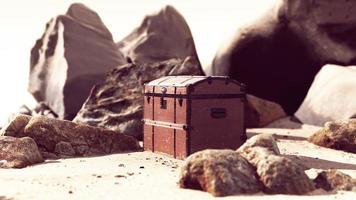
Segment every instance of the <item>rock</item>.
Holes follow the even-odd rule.
[[[354,35],[356,28],[356,22],[354,13],[356,9],[356,2],[345,0],[318,1],[310,0],[279,0],[275,7],[259,20],[239,30],[234,36],[223,45],[216,55],[210,68],[206,70],[207,75],[227,75],[247,85],[249,94],[280,104],[289,116],[295,113],[302,102],[315,76],[322,66],[327,63],[338,63],[344,65],[356,64],[356,39],[349,35]]]
[[[142,121],[143,115],[143,84],[150,81],[166,75],[201,75],[202,72],[198,64],[189,57],[184,60],[176,59],[172,59],[151,64],[128,64],[115,68],[107,77],[104,83],[97,84],[92,90],[88,98],[79,112],[73,121],[79,123],[87,124],[93,126],[102,127],[113,130],[130,135],[142,140],[143,130],[143,125]]]
[[[315,125],[319,126],[323,126],[326,122],[331,121],[344,120],[349,119],[356,115],[356,77],[356,66],[349,67],[345,67],[333,65],[325,65],[320,71],[315,78],[313,83],[304,101],[295,114],[296,117],[303,123]]]
[[[341,150],[349,152],[356,153],[356,119],[350,119],[350,120],[334,122],[329,122],[324,125],[326,126],[322,128],[308,138],[308,141],[317,145],[338,150]]]
[[[195,153],[187,158],[181,170],[179,185],[182,188],[198,189],[209,192],[214,196],[223,196],[259,192],[263,188],[256,175],[256,173],[252,165],[247,162],[247,160],[240,156],[237,152],[230,150],[205,150]]]
[[[66,142],[60,142],[56,144],[55,147],[54,151],[57,155],[62,156],[67,156],[71,157],[75,156],[76,153],[71,144],[72,143]]]
[[[27,136],[33,138],[37,144],[43,156],[47,155],[51,157],[60,156],[58,157],[65,156],[65,157],[72,156],[86,156],[101,155],[131,151],[139,151],[140,147],[137,140],[132,137],[113,131],[76,123],[69,121],[55,119],[38,116],[33,117],[22,115],[18,115],[8,126],[1,130],[1,134],[6,136],[21,137]]]
[[[103,80],[106,74],[115,67],[126,62],[121,54],[117,50],[111,34],[96,13],[82,4],[75,3],[71,5],[65,15],[60,15],[54,18],[47,23],[45,31],[41,38],[37,40],[31,51],[31,58],[29,84],[29,92],[34,96],[37,101],[46,103],[52,111],[56,113],[60,119],[73,119],[81,107],[88,95],[93,85]]]
[[[245,127],[248,128],[256,128],[263,127],[279,119],[287,116],[282,107],[276,103],[258,98],[252,95],[247,95],[247,102],[245,105]]]
[[[31,118],[31,116],[27,115],[19,114],[15,114],[11,116],[10,117],[7,124],[0,130],[0,135],[2,136],[4,135],[16,137],[15,136],[20,133],[22,135],[23,135],[24,129],[26,125],[27,125]]]
[[[321,188],[325,190],[326,191],[332,191],[343,190],[350,191],[354,189],[355,192],[356,190],[356,182],[348,175],[334,169],[330,169],[325,171],[320,172],[314,180],[314,181],[316,188]]]
[[[44,160],[40,153],[34,140],[28,137],[18,138],[7,136],[0,136],[0,160],[2,161],[0,164],[0,168],[22,168],[31,165],[39,163],[44,162]]]
[[[280,155],[280,152],[277,144],[276,141],[272,135],[268,134],[258,134],[260,135],[256,135],[250,138],[241,146],[239,148],[237,151],[242,154],[248,153],[252,148],[257,147],[265,148],[266,150],[272,152],[269,154]]]
[[[291,159],[284,157],[271,154],[259,161],[256,167],[257,169],[257,173],[260,178],[261,182],[264,184],[266,193],[281,194],[293,194],[302,195],[315,190],[314,184],[305,173],[303,167],[299,165]]]
[[[276,143],[276,142],[272,136],[267,134],[263,134],[254,136],[248,140],[236,152],[245,158],[256,168],[259,179],[263,183],[264,187],[264,192],[268,193],[279,194],[305,194],[314,190],[315,188],[312,181],[308,177],[305,173],[302,166],[296,163],[291,159],[280,156],[280,152]]]
[[[125,56],[130,61],[138,65],[155,63],[168,60],[174,58],[183,60],[188,57],[194,59],[196,64],[200,67],[200,63],[196,51],[192,35],[190,29],[182,15],[177,10],[171,6],[166,6],[158,12],[151,15],[146,16],[139,27],[138,27],[121,41],[116,44],[118,48]]]

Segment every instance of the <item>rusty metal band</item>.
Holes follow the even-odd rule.
[[[173,98],[193,99],[224,99],[241,98],[245,98],[246,96],[246,94],[245,93],[235,94],[192,94],[188,95],[184,94],[170,94],[152,93],[144,93],[144,96],[156,97]]]
[[[189,127],[185,124],[170,123],[170,122],[157,121],[148,119],[143,119],[144,123],[147,125],[151,125],[160,127],[171,128],[182,130],[187,130],[188,128]]]

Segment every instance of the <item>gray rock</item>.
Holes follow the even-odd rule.
[[[314,182],[316,186],[316,188],[321,188],[327,191],[336,191],[340,190],[351,191],[356,191],[356,180],[353,180],[352,177],[337,170],[333,169],[331,169],[324,171],[320,172],[314,180]]]
[[[141,150],[137,140],[130,136],[113,131],[76,123],[69,121],[48,118],[41,116],[32,117],[23,115],[19,115],[6,127],[2,131],[2,135],[17,137],[23,137],[27,136],[33,138],[37,144],[43,156],[50,155],[50,157],[59,156],[85,156],[102,155],[132,151],[137,151]]]
[[[263,127],[279,119],[287,116],[282,107],[276,103],[269,101],[261,99],[252,95],[247,95],[247,102],[245,105],[245,127],[248,128],[256,128]]]
[[[294,115],[303,123],[310,124],[319,126],[323,126],[326,122],[331,121],[344,120],[349,119],[356,115],[356,77],[356,66],[349,67],[345,67],[334,65],[325,65],[320,71],[315,78],[313,83],[309,90],[307,95],[302,104]]]
[[[205,150],[195,153],[187,158],[181,170],[179,182],[179,186],[183,188],[198,189],[209,192],[214,196],[223,196],[240,194],[251,193],[256,193],[262,190],[262,186],[257,177],[254,167],[236,152],[231,150]]]
[[[142,139],[143,131],[143,125],[142,121],[143,113],[143,84],[152,80],[169,75],[201,75],[202,72],[195,60],[189,57],[184,60],[178,59],[172,59],[165,61],[149,64],[128,64],[115,68],[107,77],[105,82],[95,85],[83,106],[73,121],[76,122],[109,129],[113,130]]]
[[[125,55],[127,59],[134,63],[139,65],[144,64],[155,63],[168,60],[174,58],[183,60],[188,57],[190,57],[196,61],[194,61],[200,68],[200,63],[196,51],[192,35],[188,25],[183,17],[176,9],[171,6],[166,6],[158,12],[151,15],[146,16],[139,27],[138,27],[121,41],[117,43],[118,49]]]
[[[263,183],[264,187],[264,192],[268,193],[279,194],[299,194],[297,195],[306,194],[316,189],[315,188],[313,183],[304,172],[304,168],[297,163],[290,159],[284,157],[280,155],[278,147],[275,141],[271,135],[257,135],[248,140],[245,144],[240,147],[237,151],[239,154],[245,158],[256,168],[259,179]]]
[[[348,120],[335,122],[329,122],[324,125],[326,126],[322,128],[308,138],[308,141],[317,145],[329,148],[346,151],[349,152],[356,153],[356,119],[352,119]]]
[[[37,101],[46,103],[52,111],[56,113],[60,119],[73,119],[89,94],[93,85],[103,80],[108,72],[118,65],[125,63],[125,59],[117,50],[111,34],[105,26],[98,15],[92,10],[81,4],[71,4],[66,14],[57,16],[47,23],[45,32],[40,39],[39,38],[31,51],[31,59],[29,85],[29,92],[34,96]]]
[[[356,32],[356,22],[354,13],[356,9],[356,2],[347,0],[316,1],[312,0],[280,0],[269,12],[259,20],[237,31],[234,37],[226,42],[216,55],[210,68],[206,70],[208,75],[227,75],[247,85],[249,93],[260,98],[275,102],[281,105],[288,115],[293,115],[302,102],[316,74],[325,63],[338,63],[344,65],[356,64],[356,39],[350,36]]]
[[[40,153],[34,140],[28,137],[18,138],[7,136],[0,136],[0,168],[22,168],[31,165],[39,163],[44,162],[44,160]]]

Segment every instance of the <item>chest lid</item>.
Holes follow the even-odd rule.
[[[184,94],[189,95],[241,95],[245,94],[245,85],[235,80],[225,76],[168,76],[157,79],[145,84],[145,90],[144,92],[146,96],[157,94],[174,94],[179,95],[180,91],[185,91]]]

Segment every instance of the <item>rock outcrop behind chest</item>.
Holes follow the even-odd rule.
[[[196,60],[196,63],[200,66],[192,34],[189,27],[184,18],[176,9],[171,6],[166,6],[158,12],[151,15],[147,15],[143,20],[141,24],[127,36],[117,44],[118,49],[130,60],[134,63],[137,64],[153,63],[167,60],[172,58],[183,59],[187,57],[191,57]]]
[[[45,32],[40,39],[39,38],[31,51],[31,61],[29,81],[29,90],[38,101],[43,101],[62,119],[72,119],[80,108],[88,95],[92,86],[98,82],[104,80],[106,74],[118,65],[124,63],[123,56],[117,51],[111,34],[105,26],[98,15],[93,11],[81,4],[72,4],[65,15],[60,15],[54,18],[47,23]]]
[[[145,83],[163,76],[172,75],[201,75],[202,73],[200,66],[194,61],[196,60],[189,57],[184,60],[178,59],[172,59],[151,64],[128,64],[115,68],[107,77],[105,82],[95,85],[85,103],[73,121],[79,123],[83,123],[95,126],[107,128],[113,130],[117,130],[122,133],[134,136],[139,139],[142,138],[143,126],[141,121],[143,116],[143,84]]]
[[[356,2],[344,0],[318,1],[310,0],[280,0],[272,10],[260,20],[241,29],[218,51],[211,66],[207,71],[207,75],[227,75],[246,84],[248,93],[263,99],[275,102],[281,105],[286,112],[290,115],[296,111],[302,102],[315,76],[322,66],[327,63],[336,63],[346,65],[354,64],[356,60],[356,41],[354,35],[356,28],[356,18],[353,14],[356,10]]]
[[[326,122],[331,121],[345,120],[356,117],[356,67],[354,66],[346,67],[334,65],[325,65],[320,71],[315,78],[313,83],[310,88],[307,95],[302,104],[294,115],[303,123],[315,125],[319,126],[323,126]]]

